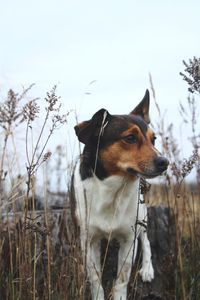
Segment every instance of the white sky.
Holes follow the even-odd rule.
[[[91,1],[87,0],[39,0],[32,1],[24,0],[13,1],[9,0],[1,1],[0,18],[0,92],[12,87],[19,91],[22,85],[26,86],[36,82],[32,95],[42,97],[54,84],[58,84],[58,93],[61,97],[65,110],[76,108],[80,120],[87,119],[99,109],[103,107],[107,108],[110,113],[129,113],[142,98],[146,89],[150,87],[148,73],[152,74],[158,102],[163,110],[167,109],[169,121],[177,123],[179,119],[178,105],[179,101],[186,101],[187,93],[187,87],[178,73],[184,69],[182,62],[200,54],[200,27],[199,23],[200,7],[200,0],[171,0],[167,1],[155,0],[126,0],[122,1],[112,0]],[[151,105],[152,121],[155,121],[157,115],[154,104]],[[88,84],[94,80],[96,80],[92,85]],[[69,125],[74,125],[74,119]],[[88,91],[92,95],[86,95]]]

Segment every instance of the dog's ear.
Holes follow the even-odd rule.
[[[150,122],[149,112],[150,98],[149,90],[146,90],[145,94],[142,100],[135,108],[130,114],[137,115],[141,116],[148,125]]]
[[[97,136],[103,132],[103,130],[107,123],[110,116],[110,115],[107,110],[104,109],[100,109],[99,111],[95,113],[91,119],[78,124],[74,127],[76,134],[80,142],[84,143],[82,144],[87,144],[91,137],[93,136]]]

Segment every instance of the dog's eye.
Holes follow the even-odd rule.
[[[155,141],[157,138],[155,135],[152,139],[152,144],[155,145]]]
[[[125,140],[123,141],[127,141],[126,142],[131,144],[132,143],[137,143],[138,141],[138,137],[136,135],[132,134],[129,135],[123,138]]]

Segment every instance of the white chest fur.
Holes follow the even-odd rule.
[[[138,203],[139,183],[138,179],[134,180],[128,179],[118,176],[111,176],[104,180],[100,180],[95,176],[82,181],[79,172],[79,167],[77,166],[75,174],[75,187],[77,206],[77,216],[82,229],[87,231],[92,238],[108,237],[112,232],[112,237],[119,236],[127,238],[129,234],[133,236],[133,230],[138,211],[137,207]]]

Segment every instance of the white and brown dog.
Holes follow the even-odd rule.
[[[154,277],[154,272],[151,259],[151,249],[145,228],[139,225],[147,220],[147,210],[145,204],[138,201],[139,197],[140,189],[139,185],[140,177],[149,178],[155,177],[163,173],[167,168],[168,164],[168,160],[159,153],[154,146],[155,136],[153,132],[148,126],[150,122],[149,117],[149,93],[148,89],[143,99],[137,107],[128,115],[110,115],[106,109],[99,110],[90,120],[81,123],[74,127],[78,138],[85,146],[79,162],[76,167],[74,178],[74,183],[76,202],[76,212],[80,230],[81,242],[83,253],[87,267],[88,276],[91,282],[92,299],[104,300],[104,292],[101,283],[100,243],[101,239],[105,238],[109,241],[114,238],[119,242],[118,265],[118,273],[113,292],[113,296],[114,300],[125,300],[127,297],[127,286],[131,270],[132,264],[134,260],[137,248],[137,237],[141,239],[143,256],[140,274],[143,280],[150,282]]]

